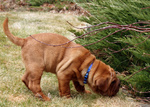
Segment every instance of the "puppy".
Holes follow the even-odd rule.
[[[72,80],[76,90],[81,93],[90,93],[89,91],[85,90],[84,84],[88,83],[88,85],[95,93],[103,95],[114,96],[119,91],[120,81],[116,76],[115,71],[108,65],[107,65],[101,61],[96,59],[94,55],[91,54],[89,50],[86,49],[80,45],[73,42],[67,42],[69,41],[66,37],[56,34],[50,33],[46,33],[36,34],[23,39],[15,36],[9,31],[8,24],[8,18],[6,18],[3,24],[3,28],[5,33],[10,40],[10,41],[19,46],[22,48],[22,58],[25,65],[26,70],[24,76],[23,74],[22,80],[28,89],[32,91],[35,96],[41,98],[46,101],[50,101],[50,98],[44,95],[41,89],[40,84],[41,77],[43,73],[43,71],[48,72],[50,72],[56,74],[58,80],[59,88],[59,93],[61,97],[65,96],[65,97],[69,98],[71,97],[69,84]],[[53,45],[47,45],[49,44],[55,44]],[[61,45],[58,44],[63,44]]]

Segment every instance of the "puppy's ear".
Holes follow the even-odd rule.
[[[107,78],[101,77],[101,78],[96,80],[96,84],[95,84],[101,91],[106,92],[109,87],[109,78]]]

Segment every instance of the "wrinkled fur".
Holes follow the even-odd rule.
[[[35,96],[38,97],[42,98],[47,101],[51,99],[44,95],[41,89],[40,84],[41,77],[43,73],[43,71],[50,72],[56,74],[58,80],[59,86],[59,92],[60,96],[64,96],[68,98],[71,96],[70,91],[69,82],[72,80],[75,87],[78,92],[83,93],[90,93],[89,91],[85,90],[83,82],[85,73],[92,62],[93,62],[93,65],[91,70],[87,81],[90,88],[95,92],[99,94],[111,96],[115,95],[118,92],[120,83],[119,79],[117,79],[115,72],[112,68],[101,61],[96,59],[94,55],[91,54],[88,50],[83,47],[75,48],[64,48],[60,46],[52,47],[54,46],[48,46],[39,42],[38,42],[29,36],[29,37],[22,39],[24,38],[19,38],[10,33],[8,26],[8,18],[6,18],[3,24],[4,31],[7,36],[10,40],[10,41],[19,46],[22,48],[22,58],[25,65],[26,70],[24,76],[23,74],[22,80],[28,89],[32,91]],[[31,35],[38,40],[48,44],[61,44],[65,43],[69,41],[66,37],[56,34],[50,33],[42,33],[40,34],[39,34]],[[62,46],[67,47],[71,47],[80,46],[80,45],[73,42],[71,42]]]

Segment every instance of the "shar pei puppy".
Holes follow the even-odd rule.
[[[81,93],[90,93],[90,91],[85,90],[84,84],[88,84],[88,85],[95,93],[103,95],[112,96],[116,95],[116,94],[119,90],[120,85],[120,81],[116,76],[114,69],[97,59],[96,59],[94,55],[90,53],[90,51],[80,45],[73,42],[67,42],[70,40],[65,37],[57,34],[49,33],[43,33],[32,35],[26,38],[20,38],[15,36],[9,31],[8,24],[8,18],[6,18],[3,24],[3,28],[5,33],[11,42],[18,46],[20,46],[22,51],[22,58],[25,65],[26,70],[22,78],[23,83],[25,84],[28,89],[32,91],[35,96],[41,98],[46,101],[50,101],[50,98],[43,94],[43,93],[40,86],[40,82],[43,72],[50,72],[56,74],[58,80],[59,90],[59,94],[62,98],[64,96],[68,98],[70,98],[71,97],[69,84],[72,80],[76,90]],[[54,45],[50,45],[50,46],[47,44],[56,44]],[[63,45],[58,45],[58,44],[62,44]]]

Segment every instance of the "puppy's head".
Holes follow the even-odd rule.
[[[96,93],[103,95],[112,96],[116,95],[119,90],[120,85],[120,81],[116,76],[115,72],[111,67],[107,65],[102,62],[101,63],[98,67],[98,68],[93,76],[93,81],[91,86],[90,84],[91,89]]]

